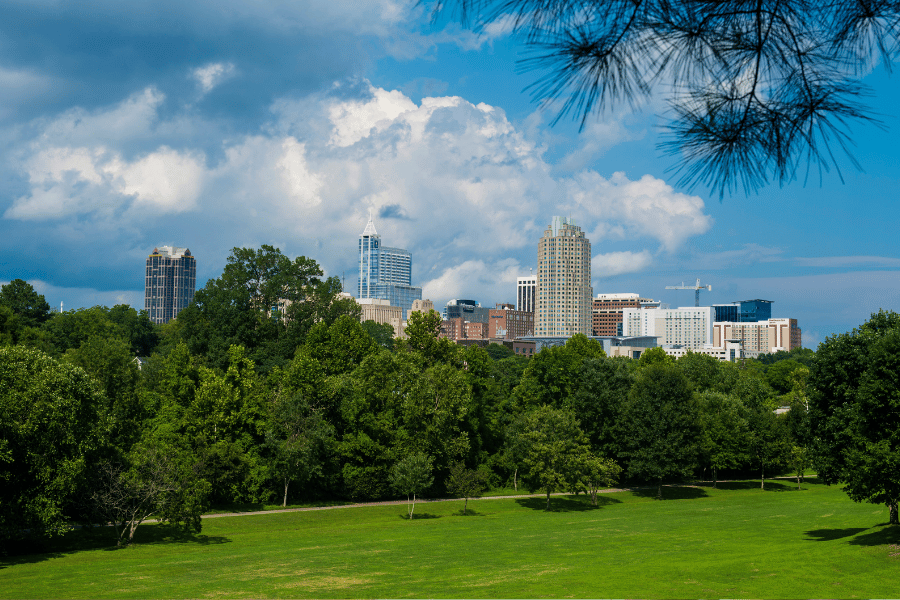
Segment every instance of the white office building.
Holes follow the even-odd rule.
[[[653,336],[659,338],[660,346],[678,346],[687,349],[699,349],[713,344],[714,311],[712,307],[682,307],[678,308],[623,308],[623,336]]]

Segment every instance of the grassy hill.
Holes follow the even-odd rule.
[[[406,597],[755,597],[896,597],[900,588],[900,528],[888,527],[885,507],[852,503],[840,489],[808,482],[800,492],[792,482],[768,482],[764,492],[757,481],[720,484],[719,488],[669,488],[667,501],[653,500],[654,491],[604,494],[599,508],[593,508],[583,496],[554,498],[552,512],[543,512],[544,499],[498,499],[470,501],[470,515],[461,516],[462,501],[418,504],[414,521],[406,521],[404,506],[381,506],[206,519],[201,536],[180,536],[165,526],[143,525],[132,548],[115,549],[107,532],[75,532],[57,542],[50,553],[9,558],[0,564],[0,596],[5,598]]]

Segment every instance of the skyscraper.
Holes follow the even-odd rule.
[[[401,249],[381,246],[381,241],[371,217],[359,239],[359,264],[358,299],[371,298],[389,300],[391,306],[397,306],[403,309],[403,318],[405,319],[413,301],[422,299],[422,288],[411,286],[411,252]]]
[[[178,313],[193,301],[196,283],[196,261],[189,249],[169,246],[162,246],[154,249],[146,261],[145,284],[145,308],[151,321],[160,324],[164,324],[177,317]]]
[[[550,225],[538,243],[535,327],[535,336],[570,336],[577,334],[592,335],[592,329],[591,245],[573,219],[554,216]]]

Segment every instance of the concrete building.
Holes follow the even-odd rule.
[[[404,332],[403,321],[403,312],[401,308],[396,306],[391,306],[389,300],[370,298],[361,298],[356,301],[362,309],[360,319],[363,322],[370,320],[380,324],[388,324],[392,326],[394,330],[394,337],[402,337]]]
[[[377,232],[371,217],[358,241],[359,250],[358,273],[359,277],[357,299],[377,299],[388,300],[391,306],[399,306],[403,311],[404,320],[414,301],[422,298],[422,289],[411,285],[412,255],[406,250],[382,246],[380,236]]]
[[[674,309],[656,307],[658,308],[623,308],[623,336],[653,336],[659,338],[659,344],[663,346],[676,346],[688,349],[697,350],[706,346],[713,346],[713,334],[714,312],[712,307],[682,307]]]
[[[636,359],[640,358],[641,354],[648,349],[657,347],[657,338],[652,336],[636,336],[632,337],[620,336],[587,336],[601,344],[608,357],[623,356]],[[515,343],[529,343],[535,346],[534,352],[539,352],[545,348],[565,345],[570,338],[569,336],[536,336],[519,338]]]
[[[636,308],[658,306],[658,302],[648,298],[643,298],[635,293],[614,293],[610,294],[598,294],[592,301],[592,331],[594,336],[620,336],[625,334],[622,325],[623,319],[623,309],[628,308]]]
[[[516,310],[521,311],[534,313],[535,309],[536,285],[536,276],[530,275],[531,276],[517,278]]]
[[[591,245],[573,219],[554,216],[538,244],[535,319],[535,336],[571,336],[577,334],[592,335]]]
[[[744,351],[759,353],[772,353],[782,350],[788,351],[802,346],[802,332],[797,323],[797,319],[781,318],[770,318],[764,321],[735,323],[729,322],[715,322],[712,342],[714,346],[722,346],[722,340],[729,339],[742,340]]]
[[[409,311],[410,313],[415,312],[420,312],[427,313],[434,309],[434,303],[429,299],[419,299],[413,301],[412,305]]]
[[[725,362],[736,362],[748,358],[756,358],[761,353],[745,350],[743,346],[743,340],[737,339],[723,339],[721,345],[713,347],[706,347],[694,350],[685,348],[663,348],[666,354],[676,359],[680,358],[691,352],[712,356],[718,360]]]
[[[520,337],[534,335],[534,312],[514,310],[510,304],[498,304],[497,308],[489,310],[488,334],[490,338],[513,340]]]
[[[151,321],[158,324],[164,324],[177,317],[178,313],[192,302],[194,296],[196,283],[196,260],[189,249],[170,246],[162,246],[155,248],[146,260],[145,277],[145,308]]]

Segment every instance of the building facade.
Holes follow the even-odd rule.
[[[741,340],[744,351],[758,353],[772,353],[782,350],[788,351],[802,346],[802,332],[799,327],[796,319],[782,318],[771,318],[764,321],[732,323],[728,322],[715,322],[714,327],[713,342],[715,346],[721,346],[726,339]]]
[[[720,322],[756,322],[765,321],[771,318],[771,307],[772,301],[759,299],[755,299],[722,304],[712,305],[715,312],[715,321]]]
[[[675,309],[665,308],[623,308],[623,336],[654,336],[658,338],[661,346],[678,346],[688,349],[696,350],[713,344],[714,311],[712,307],[683,307]]]
[[[649,298],[641,298],[637,293],[614,293],[612,294],[598,294],[592,301],[592,330],[594,336],[624,336],[623,323],[623,309],[628,308],[638,308],[657,303]]]
[[[402,314],[402,309],[397,306],[392,306],[388,300],[369,298],[356,300],[361,308],[361,314],[360,319],[362,323],[370,320],[380,324],[390,324],[394,331],[394,337],[403,337],[404,332]]]
[[[510,305],[497,305],[497,308],[489,310],[488,334],[490,338],[513,340],[521,337],[534,335],[534,313],[512,309]]]
[[[177,317],[178,313],[192,302],[194,296],[196,283],[196,261],[189,249],[170,246],[162,246],[154,249],[147,259],[145,271],[145,309],[151,321],[158,324],[164,324]]]
[[[422,289],[411,285],[412,255],[407,250],[382,246],[380,236],[377,232],[371,217],[358,241],[359,260],[358,265],[358,299],[365,299],[369,298],[387,300],[391,305],[401,307],[404,320],[414,301],[422,299]]]
[[[490,309],[483,307],[476,300],[462,299],[452,299],[446,305],[442,315],[444,320],[449,320],[462,318],[466,321],[488,323],[490,318]]]
[[[591,245],[573,219],[554,216],[549,227],[545,231],[538,244],[535,309],[535,336],[571,336],[577,334],[592,335]]]
[[[536,276],[530,276],[517,278],[516,310],[534,313],[535,309],[536,285]]]

